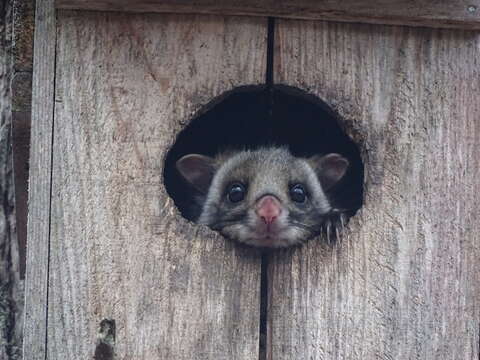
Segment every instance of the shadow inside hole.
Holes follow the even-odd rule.
[[[194,221],[201,211],[192,200],[195,192],[177,171],[174,163],[185,154],[196,153],[212,156],[226,149],[253,149],[268,145],[288,146],[294,156],[309,157],[316,154],[338,153],[350,160],[350,166],[344,178],[327,193],[330,201],[335,208],[345,209],[346,216],[352,216],[361,207],[363,195],[363,165],[358,147],[340,127],[338,118],[324,102],[296,88],[279,85],[269,89],[262,86],[237,88],[208,104],[203,112],[192,120],[188,126],[181,132],[166,157],[164,171],[164,180],[167,191],[184,217]]]

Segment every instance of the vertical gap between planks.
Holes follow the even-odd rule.
[[[272,16],[268,18],[267,41],[267,54],[266,83],[268,88],[271,88],[273,85],[273,71],[274,49],[274,38],[275,24],[275,20]]]
[[[263,252],[261,258],[261,272],[260,295],[260,313],[259,336],[259,360],[267,360],[267,350],[268,328],[267,324],[268,318],[268,286],[268,268],[270,255],[266,252]],[[267,34],[267,51],[266,74],[266,86],[268,106],[268,121],[272,121],[273,107],[273,83],[274,85],[273,76],[274,44],[275,19],[272,17],[268,17]]]
[[[55,109],[56,87],[57,61],[57,39],[58,25],[57,10],[54,8],[55,29],[52,41],[54,42],[53,67],[53,89],[52,106],[51,140],[50,170],[49,208],[49,215],[48,217],[49,221],[48,225],[47,262],[46,273],[47,275],[45,313],[45,360],[48,360],[48,333],[49,311],[49,299],[50,277],[51,249],[51,240],[52,218],[52,208],[53,186],[54,149]]]
[[[273,106],[273,102],[274,98],[273,93],[274,75],[274,69],[273,65],[274,59],[274,50],[275,20],[272,16],[268,18],[267,33],[267,51],[266,74],[266,86],[268,106],[268,121],[272,122]]]
[[[267,360],[267,340],[268,338],[267,333],[268,329],[267,325],[268,295],[268,275],[269,253],[263,252],[261,258],[261,280],[260,303],[260,312],[259,343],[259,360]]]

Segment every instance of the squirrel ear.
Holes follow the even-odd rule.
[[[215,161],[213,158],[207,156],[196,154],[188,154],[176,161],[176,167],[180,174],[197,190],[205,194],[207,193],[216,170]]]
[[[319,155],[316,155],[308,159],[316,173],[324,190],[327,190],[337,183],[345,174],[349,165],[349,161],[341,155],[335,153],[331,153],[323,156]]]

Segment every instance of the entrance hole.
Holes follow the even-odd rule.
[[[317,154],[338,153],[349,160],[350,166],[344,178],[327,193],[330,201],[335,208],[345,209],[344,213],[349,217],[355,214],[362,204],[363,192],[363,165],[358,147],[340,126],[341,120],[325,102],[296,88],[278,85],[273,87],[255,86],[238,88],[223,95],[208,104],[179,134],[174,144],[168,153],[165,161],[164,178],[166,189],[181,213],[187,219],[195,221],[201,209],[195,208],[192,199],[195,195],[194,191],[178,172],[175,167],[175,162],[184,155],[194,153],[212,156],[224,150],[241,149],[253,149],[268,145],[288,146],[293,156],[308,157]]]

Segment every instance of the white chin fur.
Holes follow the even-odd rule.
[[[251,246],[276,248],[289,247],[301,243],[307,236],[304,231],[288,224],[288,212],[284,211],[277,221],[278,221],[277,227],[280,228],[268,239],[263,231],[256,231],[262,225],[258,223],[259,219],[252,212],[246,224],[236,224],[225,228],[221,231],[223,235],[229,238]]]
[[[302,230],[294,227],[290,227],[286,228],[270,238],[268,238],[263,235],[259,235],[251,231],[248,227],[241,225],[235,225],[222,231],[223,235],[229,238],[251,246],[276,248],[287,247],[301,243],[305,236]]]

